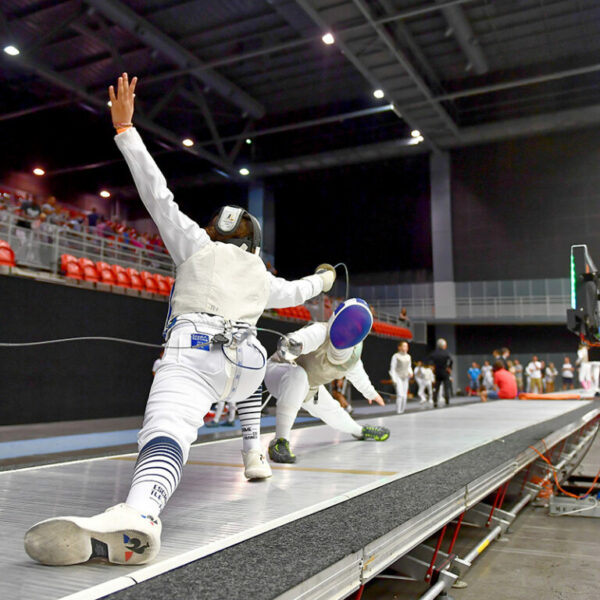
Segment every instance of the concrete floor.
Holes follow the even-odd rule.
[[[465,575],[466,589],[451,589],[450,596],[456,600],[598,600],[600,596],[600,519],[577,516],[549,517],[546,508],[529,506],[521,513],[504,538],[491,544]],[[427,589],[422,582],[417,582],[383,579],[375,579],[368,583],[362,596],[362,600],[412,600],[420,597]],[[600,466],[600,435],[576,472],[582,474],[595,476]],[[462,556],[484,536],[481,529],[464,527],[456,547],[457,555]],[[435,544],[435,539],[428,543]]]

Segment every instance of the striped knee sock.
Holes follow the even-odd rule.
[[[260,386],[249,398],[237,402],[237,410],[241,425],[243,440],[243,450],[246,452],[251,449],[260,449],[260,428],[262,395],[262,386]]]
[[[151,440],[143,447],[138,456],[130,490],[126,503],[143,513],[158,516],[177,487],[181,477],[183,462],[183,452],[176,440],[162,435]]]

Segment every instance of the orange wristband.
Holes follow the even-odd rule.
[[[118,135],[124,132],[132,126],[126,126],[128,127],[124,127],[118,128],[116,130]]]

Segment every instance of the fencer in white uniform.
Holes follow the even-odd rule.
[[[408,353],[408,343],[405,341],[398,343],[398,352],[394,354],[391,360],[389,373],[396,388],[396,411],[398,415],[405,411],[407,402],[408,390],[410,378],[413,376],[412,363],[411,357]]]
[[[389,430],[383,427],[359,425],[330,394],[324,385],[345,376],[370,403],[375,402],[384,406],[384,401],[374,388],[361,362],[362,342],[372,327],[372,315],[366,302],[359,299],[350,299],[341,304],[327,322],[317,322],[290,334],[281,342],[277,353],[269,358],[265,379],[267,390],[277,399],[276,418],[276,434],[269,446],[269,456],[273,462],[293,463],[297,460],[289,444],[291,430],[298,412],[301,407],[313,416],[318,418],[335,429],[351,434],[358,439],[365,440],[385,441],[389,436]]]
[[[25,535],[25,549],[31,557],[44,564],[57,565],[75,564],[97,557],[119,564],[141,564],[154,558],[160,549],[161,526],[158,516],[177,486],[192,443],[212,404],[222,400],[236,403],[242,423],[244,473],[248,479],[268,477],[272,473],[260,446],[260,390],[266,367],[266,352],[256,336],[255,324],[265,308],[295,306],[331,287],[335,276],[330,269],[291,283],[269,273],[258,254],[260,227],[256,219],[238,207],[224,207],[207,228],[202,228],[179,210],[162,174],[132,124],[134,79],[129,86],[125,73],[119,80],[118,99],[111,88],[112,115],[117,134],[115,140],[131,171],[141,199],[154,221],[177,268],[176,279],[170,302],[164,356],[153,381],[138,442],[140,450],[127,500],[92,518],[66,517],[49,519],[34,526]]]

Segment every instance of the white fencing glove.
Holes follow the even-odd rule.
[[[286,362],[292,362],[302,354],[303,344],[300,342],[288,337],[281,337],[278,342],[277,353],[280,358]]]
[[[331,265],[327,263],[322,263],[324,264],[319,265],[315,271],[315,274],[319,275],[323,282],[323,292],[327,292],[331,289],[336,278],[336,272],[335,268]]]

